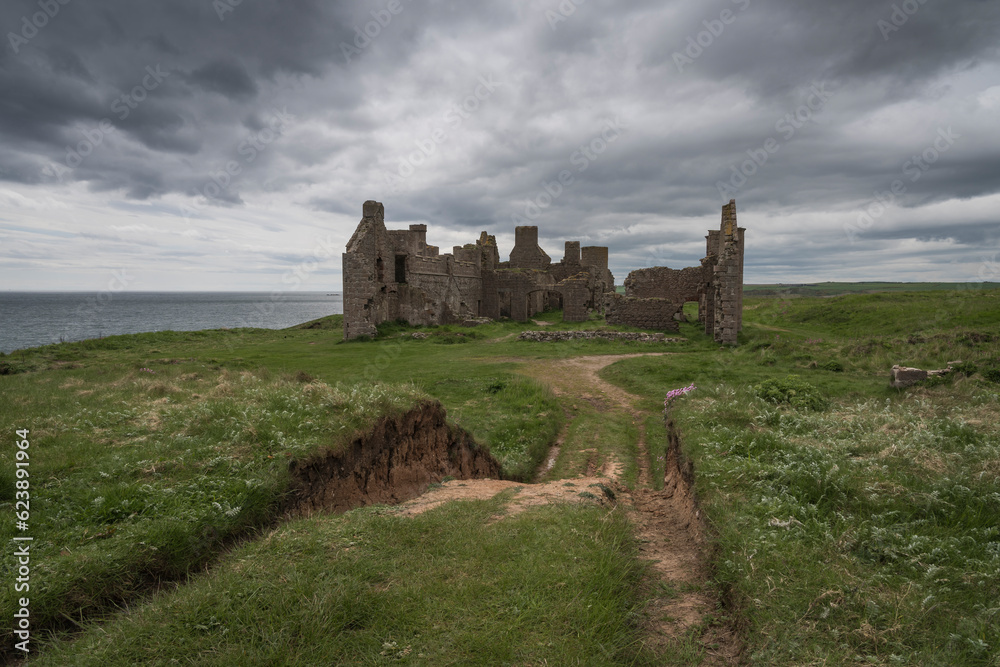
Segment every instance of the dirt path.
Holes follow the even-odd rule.
[[[488,498],[508,489],[517,489],[508,510],[515,513],[533,505],[552,502],[610,502],[612,495],[627,507],[639,538],[641,558],[649,561],[657,579],[650,582],[650,600],[646,616],[647,643],[654,649],[671,653],[683,651],[703,654],[702,665],[736,665],[739,649],[734,632],[712,620],[718,601],[707,586],[708,576],[701,519],[688,483],[681,474],[675,457],[669,457],[663,490],[652,489],[644,420],[648,415],[634,408],[637,397],[599,377],[600,369],[622,359],[639,356],[660,356],[668,353],[646,354],[588,356],[527,362],[520,371],[550,385],[556,395],[567,401],[583,400],[600,412],[618,412],[630,415],[639,429],[638,466],[638,488],[628,489],[618,481],[623,462],[612,460],[592,462],[586,476],[529,484],[489,480],[451,481],[402,506],[402,513],[416,514],[451,500]],[[585,447],[588,443],[565,443],[566,427],[537,474],[543,479],[564,447]]]

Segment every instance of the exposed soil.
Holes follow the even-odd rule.
[[[601,369],[610,364],[623,359],[641,356],[663,356],[671,353],[650,353],[646,354],[600,355],[575,357],[563,359],[531,361],[522,368],[521,372],[550,385],[557,396],[583,399],[598,408],[624,410],[632,414],[637,414],[632,405],[636,397],[616,386],[604,381],[598,374]]]
[[[613,500],[604,489],[614,493],[611,489],[613,482],[609,477],[580,477],[569,480],[557,480],[545,483],[527,484],[498,480],[452,480],[430,490],[423,495],[402,505],[399,513],[409,516],[416,515],[432,509],[446,502],[483,499],[491,498],[504,491],[513,490],[513,495],[506,507],[506,515],[514,515],[532,506],[562,502],[585,502],[606,504]]]
[[[566,420],[560,432],[557,436],[556,441],[552,444],[546,457],[535,472],[534,479],[537,482],[544,482],[547,475],[552,469],[557,461],[569,427],[569,424],[572,420],[572,413],[568,410],[563,409]]]
[[[532,484],[522,484],[493,480],[451,481],[401,506],[403,514],[417,514],[449,501],[490,498],[507,489],[517,489],[507,509],[513,514],[533,505],[554,502],[609,502],[611,494],[626,505],[637,530],[642,558],[650,562],[655,577],[649,581],[650,600],[645,621],[647,645],[666,652],[689,640],[702,647],[704,665],[732,665],[738,662],[741,647],[734,631],[714,616],[720,602],[709,586],[703,524],[692,490],[693,474],[690,464],[682,460],[678,431],[673,423],[668,423],[669,446],[663,490],[651,489],[643,414],[634,407],[636,397],[598,377],[600,369],[618,360],[643,354],[593,356],[531,362],[521,371],[548,384],[560,398],[585,400],[600,411],[622,411],[632,416],[640,427],[639,450],[639,488],[629,490],[618,482],[621,462],[590,459],[587,476]],[[552,466],[565,437],[565,428],[537,475],[542,479]]]
[[[465,430],[446,424],[444,408],[437,402],[424,402],[402,415],[381,418],[370,431],[357,438],[343,450],[322,452],[302,461],[291,461],[290,468],[293,478],[285,510],[295,514],[321,510],[335,512],[375,503],[396,504],[414,497],[448,476],[463,479],[474,477],[499,478],[502,466],[479,446]]]
[[[704,665],[729,665],[737,663],[740,650],[737,636],[714,616],[719,601],[709,585],[703,525],[692,490],[693,473],[682,457],[676,425],[668,423],[669,442],[663,490],[652,488],[643,412],[635,408],[636,397],[598,377],[600,369],[623,358],[646,355],[631,354],[577,357],[527,362],[521,372],[547,383],[561,399],[585,401],[601,412],[625,412],[639,427],[638,488],[628,489],[619,480],[623,462],[601,458],[597,447],[590,450],[585,474],[578,477],[527,484],[500,480],[501,466],[464,431],[448,425],[441,404],[426,402],[399,416],[382,418],[371,431],[357,438],[344,451],[320,453],[307,460],[290,464],[294,480],[286,509],[292,513],[344,510],[373,503],[398,504],[402,515],[416,515],[447,502],[490,498],[505,491],[511,495],[504,515],[515,514],[535,505],[566,502],[623,503],[636,527],[641,557],[650,563],[652,575],[648,582],[649,601],[644,619],[647,646],[666,653],[688,643],[702,648]],[[543,480],[558,457],[566,435],[565,427],[536,476]]]
[[[666,649],[689,632],[696,632],[705,652],[704,664],[715,665],[735,664],[740,650],[735,635],[724,627],[710,622],[719,600],[706,588],[708,575],[703,526],[692,489],[693,475],[690,466],[683,461],[677,429],[670,423],[670,441],[663,490],[652,489],[643,413],[635,408],[637,397],[603,380],[598,374],[602,368],[624,358],[653,355],[628,354],[591,356],[532,363],[524,372],[550,384],[557,395],[581,398],[609,410],[622,411],[630,415],[639,426],[639,485],[634,491],[618,487],[620,496],[627,504],[637,531],[642,557],[650,562],[659,580],[653,587],[651,601],[647,609],[647,641],[656,648]]]

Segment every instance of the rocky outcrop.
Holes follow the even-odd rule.
[[[464,430],[447,424],[445,411],[440,403],[425,401],[400,416],[381,418],[370,431],[358,437],[341,450],[323,452],[301,461],[292,461],[289,467],[293,479],[285,509],[294,514],[315,511],[343,511],[370,504],[395,504],[420,495],[431,484],[449,476],[460,479],[477,478],[499,478],[502,472],[500,464]]]

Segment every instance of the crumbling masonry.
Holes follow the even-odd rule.
[[[343,254],[344,308],[344,338],[350,339],[363,335],[374,336],[379,323],[401,319],[413,324],[428,325],[459,323],[475,317],[508,318],[523,321],[544,310],[563,308],[566,321],[586,321],[589,309],[600,309],[603,295],[614,288],[614,279],[608,268],[607,247],[580,247],[580,242],[567,242],[564,259],[555,264],[539,246],[537,226],[515,227],[515,244],[508,262],[501,262],[495,238],[484,231],[475,243],[454,247],[452,253],[440,254],[438,247],[426,244],[426,224],[411,224],[408,230],[386,230],[382,203],[367,200],[363,207],[363,217]]]
[[[735,199],[723,206],[720,230],[708,231],[706,254],[698,266],[676,270],[665,267],[652,267],[631,272],[624,282],[626,296],[610,295],[606,304],[606,318],[609,323],[627,324],[645,328],[677,330],[676,322],[684,320],[683,307],[686,302],[698,302],[698,321],[703,323],[706,333],[722,344],[737,345],[737,335],[742,327],[743,277],[745,228],[737,227]]]
[[[476,317],[507,317],[523,322],[542,310],[562,308],[565,321],[585,321],[590,311],[604,309],[609,323],[620,323],[650,329],[675,330],[685,301],[699,302],[699,318],[718,342],[734,344],[741,324],[743,258],[743,230],[736,227],[735,200],[723,207],[722,230],[708,232],[708,256],[698,266],[678,271],[663,267],[633,271],[625,282],[626,296],[615,294],[607,247],[581,247],[577,241],[566,241],[563,260],[555,264],[539,246],[536,226],[515,227],[515,243],[508,262],[501,262],[495,237],[484,231],[475,243],[454,247],[452,253],[440,254],[438,247],[426,244],[426,224],[411,224],[408,230],[386,230],[382,203],[367,200],[363,207],[363,217],[343,254],[344,308],[344,337],[375,336],[377,324],[398,319],[421,325],[459,323]]]

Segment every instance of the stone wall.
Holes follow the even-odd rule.
[[[581,264],[581,255],[580,242],[576,241],[566,241],[565,244],[564,257],[562,263],[568,266],[577,266]]]
[[[592,340],[596,339],[618,341],[653,342],[664,342],[669,343],[686,342],[686,338],[669,338],[663,333],[600,331],[583,331],[579,330],[565,331],[531,330],[522,332],[517,340],[539,342],[550,342],[574,340]]]
[[[499,299],[499,317],[508,317],[517,321],[526,321],[533,315],[544,310],[546,306],[546,299],[548,292],[554,288],[554,283],[548,274],[539,270],[501,270],[496,272],[496,282]]]
[[[581,247],[581,262],[586,265],[594,266],[603,270],[608,270],[609,266],[609,253],[607,247],[591,246]]]
[[[681,269],[673,269],[666,267],[655,267],[637,270],[630,273],[624,284],[626,296],[642,298],[661,298],[669,300],[678,306],[675,317],[683,321],[683,304],[690,301],[699,303],[699,313],[703,307],[703,296],[711,279],[711,266],[705,262],[700,266]]]
[[[363,206],[363,217],[347,246],[347,251],[343,256],[344,294],[343,298],[345,338],[375,334],[375,324],[386,320],[390,315],[390,300],[386,290],[380,289],[384,285],[386,261],[394,257],[383,222],[384,208],[377,202],[367,200]]]
[[[676,308],[671,318],[682,319],[684,302],[695,301],[699,304],[699,321],[704,324],[706,333],[722,344],[737,344],[738,334],[742,327],[743,280],[745,229],[737,226],[735,199],[722,207],[720,231],[710,230],[706,237],[706,257],[702,259],[699,266],[677,270],[666,267],[654,267],[631,272],[625,281],[626,301],[634,299],[636,302],[625,307],[616,304],[615,321],[634,326],[645,327],[650,319],[656,320],[662,305],[645,305],[656,313],[647,313],[641,303],[657,298],[669,301]]]
[[[654,329],[664,331],[678,331],[679,327],[674,317],[677,307],[674,303],[666,299],[658,298],[644,298],[628,297],[614,293],[608,293],[605,300],[605,316],[608,324],[618,324],[648,329]]]
[[[482,315],[482,267],[484,253],[475,246],[462,252],[458,258],[451,254],[440,255],[437,247],[426,244],[426,225],[411,225],[408,230],[385,230],[383,204],[368,200],[363,207],[363,217],[343,254],[344,308],[344,335],[347,340],[363,335],[375,336],[377,324],[402,318],[410,323],[427,325],[450,323]]]
[[[581,273],[573,277],[565,279],[559,282],[557,287],[562,297],[563,320],[569,322],[580,322],[588,320],[588,299],[590,292],[588,285],[590,277],[588,273]]]

